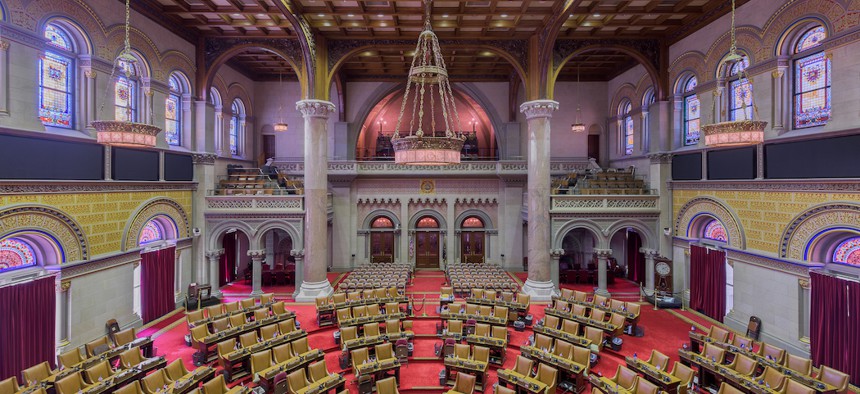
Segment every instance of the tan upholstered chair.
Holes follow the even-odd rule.
[[[230,319],[224,318],[218,319],[212,322],[212,332],[215,333],[219,332],[224,331],[230,328]],[[243,324],[244,324],[244,316],[238,314]]]
[[[329,372],[328,372],[325,360],[324,359],[313,363],[308,366],[308,371],[310,382],[317,382],[327,377]]]
[[[785,354],[785,350],[772,345],[763,342],[759,350],[759,354],[761,356],[775,361],[775,362],[780,364],[784,362]]]
[[[762,374],[756,377],[755,380],[759,381],[763,381],[773,390],[777,391],[781,391],[783,387],[784,383],[786,379],[784,375],[777,370],[767,366],[764,370]]]
[[[539,381],[546,384],[547,386],[545,393],[550,394],[555,394],[556,390],[558,370],[547,364],[540,364],[535,378]]]
[[[452,296],[453,296],[453,288],[449,286],[442,286],[440,289],[440,294],[442,298],[448,298]]]
[[[666,371],[668,367],[669,357],[666,355],[656,350],[652,350],[650,357],[645,362],[653,366],[654,366],[663,371]]]
[[[347,297],[346,293],[337,293],[333,294],[332,299],[334,303],[343,303],[347,301]]]
[[[474,304],[466,304],[465,307],[465,313],[471,315],[477,315],[479,312],[479,306]]]
[[[589,372],[590,366],[590,362],[591,354],[590,349],[578,346],[572,346],[572,360],[580,365],[584,366],[582,373],[583,375],[587,376]]]
[[[847,392],[849,379],[849,375],[837,370],[824,365],[822,365],[818,374],[817,379],[822,381],[835,387],[838,394],[842,394]]]
[[[145,360],[142,356],[141,350],[137,347],[127,350],[120,354],[120,363],[122,367],[126,369],[131,368],[141,363]]]
[[[250,347],[256,344],[258,339],[257,335],[254,331],[250,331],[239,336],[239,342],[241,347],[246,348]]]
[[[293,357],[293,353],[290,343],[286,343],[275,347],[272,350],[272,356],[273,360],[276,364],[280,364],[285,362],[289,360]]]
[[[186,368],[181,358],[177,358],[177,359],[170,363],[163,369],[165,376],[165,380],[172,382],[176,381],[189,374],[189,372]]]
[[[507,335],[508,333],[506,328],[501,326],[492,326],[492,337],[494,338],[501,339],[507,341]]]
[[[274,301],[274,293],[265,293],[267,294],[262,294],[260,297],[260,304],[263,305],[270,303]]]
[[[537,333],[539,334],[535,334],[535,347],[544,351],[549,351],[552,347],[552,343],[553,341],[552,337]]]
[[[470,346],[467,344],[455,344],[454,351],[454,356],[461,359],[469,359],[470,357]]]
[[[677,361],[675,361],[672,368],[671,375],[681,380],[678,387],[678,394],[686,394],[695,374],[693,370],[689,366],[684,365]]]
[[[397,383],[394,377],[387,378],[376,381],[376,388],[377,394],[399,394],[397,387]]]
[[[282,335],[285,334],[289,333],[296,330],[295,320],[296,319],[292,318],[279,322],[278,325],[278,330]]]
[[[455,381],[453,389],[448,391],[447,394],[473,394],[476,378],[474,375],[465,374],[461,372],[458,372]]]
[[[163,370],[156,370],[141,379],[141,387],[145,394],[153,394],[161,390],[161,388],[168,384],[168,381],[164,378],[166,377]]]
[[[74,348],[58,356],[58,362],[59,366],[66,368],[70,368],[80,363],[84,360],[78,348]]]
[[[379,324],[377,323],[368,323],[364,325],[363,326],[364,336],[367,337],[379,336],[380,335]]]
[[[344,327],[340,329],[340,337],[341,343],[345,343],[347,341],[357,339],[358,337],[357,327],[353,326],[348,327]]]
[[[582,291],[574,290],[573,293],[573,300],[579,302],[587,302],[587,293]]]
[[[302,389],[307,387],[310,383],[307,379],[304,369],[299,369],[287,375],[287,380],[288,392],[292,394],[296,394]]]
[[[190,312],[187,312],[186,316],[186,320],[189,325],[193,325],[196,322],[204,319],[205,318],[203,310],[199,310],[194,311]]]
[[[211,318],[215,318],[223,314],[224,313],[222,310],[222,306],[223,305],[219,304],[217,305],[213,305],[205,308],[206,313],[207,317]]]
[[[352,318],[351,309],[347,308],[337,309],[337,318],[339,325],[343,322]]]
[[[375,348],[376,360],[382,360],[393,359],[394,357],[393,345],[389,342],[390,343],[385,343],[376,345]]]
[[[253,298],[247,298],[240,301],[240,306],[241,304],[242,309],[247,309],[252,308],[256,306],[256,300]]]
[[[350,351],[353,367],[353,371],[358,371],[358,366],[363,364],[368,361],[369,357],[367,348],[360,348]]]
[[[277,324],[271,324],[260,328],[259,339],[263,341],[275,338],[278,334],[278,328]]]
[[[575,316],[585,316],[586,314],[586,310],[585,306],[577,304],[573,304],[571,308],[571,312],[570,313]]]
[[[252,376],[256,376],[259,372],[264,370],[268,368],[272,365],[272,350],[265,350],[265,351],[254,353],[250,356],[251,372]]]
[[[595,294],[593,298],[593,299],[592,303],[596,305],[607,305],[608,303],[608,298],[604,296]]]
[[[240,305],[238,301],[233,302],[225,303],[223,305],[223,309],[225,313],[231,314],[240,310]]]
[[[479,315],[484,316],[489,316],[492,314],[493,308],[490,306],[486,305],[482,305],[480,306],[479,307]]]
[[[219,358],[226,359],[227,355],[235,350],[237,342],[235,338],[231,338],[223,341],[218,342],[216,347]]]
[[[346,295],[348,296],[348,300],[354,301],[362,299],[361,298],[361,293],[359,292],[350,292]]]
[[[705,357],[706,359],[711,360],[719,364],[723,364],[725,357],[725,350],[715,345],[707,342],[702,350],[701,356]]]
[[[628,391],[633,391],[639,378],[637,373],[629,369],[624,366],[619,365],[617,368],[616,375],[609,379],[620,387]]]
[[[614,299],[610,299],[610,303],[609,305],[611,310],[620,310],[624,308],[626,302]]]
[[[22,371],[22,374],[27,386],[33,385],[49,377],[52,373],[50,366],[46,361],[26,369]]]
[[[656,385],[645,379],[637,379],[636,384],[634,390],[633,389],[634,394],[658,394],[659,389]]]
[[[371,304],[366,307],[368,317],[369,316],[376,316],[380,315],[380,308],[378,304]]]
[[[288,310],[286,309],[286,305],[284,301],[280,301],[272,304],[271,307],[272,313],[276,316],[278,316],[283,315],[288,313]]]
[[[449,320],[448,323],[448,333],[454,335],[452,334],[462,335],[463,333],[463,322],[459,320]]]
[[[553,349],[552,354],[562,358],[572,360],[573,345],[565,341],[561,340],[557,340]]]
[[[572,299],[574,294],[574,292],[572,289],[562,288],[561,291],[560,299],[568,301]]]
[[[17,377],[13,376],[4,380],[0,381],[0,394],[14,394],[18,392],[20,388],[18,384]]]
[[[720,386],[719,390],[717,394],[744,394],[744,392],[730,385],[725,382],[722,382]]]
[[[206,337],[210,334],[206,324],[201,324],[203,325],[196,326],[191,329],[191,334],[193,342],[196,344],[202,343]]]
[[[106,350],[110,348],[110,344],[107,336],[100,338],[89,343],[85,344],[85,349],[87,357],[92,357],[97,356],[95,352],[97,349],[102,351]]]
[[[544,318],[544,321],[543,325],[548,328],[557,329],[559,328],[559,324],[560,320],[558,317],[549,315]]]
[[[55,387],[57,394],[75,394],[79,392],[88,388],[89,386],[85,384],[79,372],[76,372],[60,380],[55,383]]]
[[[604,336],[603,331],[595,327],[590,326],[586,326],[584,330],[584,337],[592,341],[591,348],[593,352],[598,352],[602,350],[603,346],[603,342]]]
[[[800,373],[807,376],[811,376],[812,372],[812,360],[791,354],[787,354],[785,359],[784,366],[792,370]]]
[[[641,307],[639,304],[631,302],[626,303],[627,308],[627,312],[633,314],[634,318],[639,316],[640,315]]]
[[[143,394],[139,381],[132,381],[131,383],[127,384],[114,392],[114,394]]]
[[[731,344],[737,347],[751,350],[753,346],[753,341],[749,338],[739,335],[734,335],[732,339]]]
[[[254,311],[254,320],[256,321],[260,321],[265,319],[269,317],[269,312],[270,312],[268,308],[262,308]]]
[[[126,344],[130,343],[137,339],[137,333],[135,328],[130,328],[125,330],[115,333],[113,337],[114,343],[117,346],[122,346]]]
[[[246,324],[246,318],[243,312],[238,314],[235,314],[230,316],[228,319],[230,327],[240,327]],[[221,329],[218,330],[221,331]]]
[[[114,372],[106,359],[86,369],[84,374],[85,376],[85,382],[92,385],[99,383],[102,380],[110,378]]]
[[[475,327],[475,331],[474,335],[478,336],[489,337],[490,335],[490,325],[481,323],[477,323]]]
[[[490,349],[487,347],[475,345],[472,350],[473,354],[473,361],[480,361],[485,363],[489,363],[489,355]]]
[[[295,356],[300,356],[310,351],[310,349],[307,337],[302,337],[291,342],[292,349]]]
[[[788,394],[814,394],[815,390],[803,384],[791,379],[786,379],[784,387],[781,393]]]
[[[557,310],[562,311],[566,311],[570,310],[570,304],[566,301],[560,299],[555,301],[554,309]]]
[[[219,375],[211,380],[203,384],[203,394],[223,394],[231,392],[235,390],[228,390],[225,379],[223,375]]]
[[[594,308],[593,308],[591,312],[590,319],[600,322],[604,322],[606,319],[606,312],[600,309]]]
[[[493,394],[516,394],[515,390],[514,390],[510,388],[499,385],[496,385]]]
[[[524,376],[530,376],[534,363],[535,362],[523,356],[518,356],[514,367],[514,371]]]
[[[394,302],[392,303],[386,303],[384,307],[386,315],[387,314],[392,314],[399,313],[401,312],[400,305],[399,303]]]
[[[530,303],[530,295],[523,293],[518,293],[517,296],[517,303],[519,303],[529,305]]]
[[[361,305],[363,306],[356,306],[352,308],[352,316],[356,318],[360,317],[367,316],[367,310],[366,306]]]

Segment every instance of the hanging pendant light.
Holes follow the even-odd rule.
[[[156,146],[156,138],[162,129],[150,124],[132,122],[132,106],[127,106],[127,121],[117,120],[96,120],[92,122],[92,126],[97,132],[97,142],[107,145],[151,147]],[[114,81],[115,71],[124,63],[135,64],[137,60],[132,53],[130,45],[130,0],[126,0],[125,9],[125,33],[124,48],[114,61],[110,81]],[[123,67],[126,79],[131,79],[131,67]],[[106,100],[102,100],[99,115],[102,114]],[[108,92],[112,86],[108,86]],[[107,98],[107,90],[104,97]]]
[[[394,133],[391,140],[395,153],[395,163],[411,165],[443,165],[460,163],[462,149],[466,138],[461,131],[460,121],[437,36],[432,30],[430,17],[433,0],[425,0],[425,22],[424,29],[419,37],[408,75],[407,83]],[[400,131],[407,105],[411,107],[408,135],[401,136]],[[437,125],[445,129],[437,132]]]
[[[571,132],[576,133],[582,133],[586,131],[586,127],[581,121],[581,109],[580,104],[581,98],[578,93],[581,93],[580,86],[580,73],[579,64],[577,64],[577,82],[576,86],[577,100],[577,105],[575,122],[571,126]]]
[[[757,116],[757,106],[753,103],[752,86],[752,81],[748,79],[749,91],[747,92],[750,96],[749,104],[753,109],[751,119],[746,119],[747,103],[745,98],[741,112],[744,119],[710,124],[702,126],[706,145],[711,147],[753,145],[763,142],[765,128],[769,122],[761,120],[754,120]],[[736,62],[743,62],[745,58],[737,53],[737,45],[735,27],[735,0],[732,0],[731,27],[731,45],[730,52],[721,63],[722,69],[729,70]],[[739,67],[739,79],[747,78],[745,67]],[[716,104],[712,116],[716,116]]]
[[[279,102],[278,117],[278,121],[272,126],[275,132],[288,132],[288,125],[283,119],[283,102],[281,99]],[[281,89],[281,91],[285,91],[283,88],[282,75],[279,71],[279,86]]]

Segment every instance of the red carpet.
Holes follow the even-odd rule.
[[[401,370],[400,391],[406,393],[412,392],[432,393],[445,391],[438,389],[425,389],[439,386],[439,372],[444,368],[440,360],[435,358],[435,346],[441,341],[435,337],[436,325],[440,321],[435,310],[438,305],[438,288],[443,280],[441,271],[416,271],[415,285],[407,287],[407,291],[417,297],[413,329],[416,334],[413,357]],[[622,336],[624,343],[620,352],[616,353],[606,348],[601,354],[601,360],[593,370],[603,374],[613,374],[618,365],[624,363],[624,357],[635,353],[642,358],[647,358],[653,348],[670,356],[673,361],[678,360],[677,351],[687,339],[691,320],[709,327],[710,323],[688,312],[657,310],[643,303],[639,326],[645,330],[645,337]],[[309,346],[325,350],[327,367],[334,372],[344,372],[348,387],[353,393],[358,391],[351,370],[341,371],[338,360],[341,353],[333,338],[336,327],[319,328],[316,323],[316,309],[313,305],[288,302],[288,309],[295,311],[302,328],[308,332]],[[193,349],[185,345],[184,338],[188,331],[184,318],[185,313],[180,311],[144,330],[147,335],[158,334],[155,343],[158,355],[164,355],[170,360],[182,358],[187,367],[191,367]],[[522,333],[509,328],[510,337],[504,368],[513,368],[519,347],[524,344],[533,332],[529,327]],[[236,294],[236,299],[246,298],[245,284],[231,285],[226,294]],[[634,284],[623,280],[617,280],[614,289],[619,291],[639,288]],[[535,322],[542,318],[544,305],[533,304],[530,310]],[[497,381],[495,367],[491,367],[488,376],[488,388]],[[276,292],[278,299],[286,299],[279,294],[286,289],[264,287],[265,292]],[[328,279],[334,282],[346,276],[339,273],[328,273]],[[252,385],[248,378],[233,384]],[[421,311],[421,300],[426,294],[428,301]],[[517,277],[524,278],[526,273],[515,273]],[[424,311],[428,316],[422,318]]]
[[[152,336],[162,329],[164,329],[177,321],[185,318],[185,312],[183,308],[180,308],[162,318],[155,323],[148,326],[137,331],[139,336]]]

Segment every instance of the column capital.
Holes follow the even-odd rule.
[[[61,280],[61,281],[57,283],[57,292],[62,293],[66,292],[70,289],[71,285],[71,280]]]
[[[290,253],[292,257],[296,258],[297,259],[301,259],[304,257],[305,253],[304,249],[292,249]]]
[[[645,249],[644,247],[639,249],[640,252],[644,254],[646,259],[649,258],[653,258],[659,255],[658,251],[654,249],[646,248]]]
[[[558,110],[559,106],[559,102],[552,100],[533,100],[521,104],[520,111],[526,115],[526,119],[530,120],[534,118],[552,118],[552,111]]]
[[[259,249],[257,250],[249,250],[247,251],[247,255],[253,259],[251,260],[262,260],[264,259],[266,255],[266,251],[263,249]]]
[[[224,254],[225,250],[223,249],[219,249],[217,250],[213,250],[205,252],[205,256],[210,259],[215,258],[217,258]]]
[[[192,160],[193,164],[214,165],[217,155],[212,153],[192,153]]]
[[[674,155],[672,153],[664,152],[658,153],[652,153],[647,156],[650,160],[650,164],[671,164],[671,159]]]
[[[564,255],[565,251],[564,249],[551,249],[550,252],[550,256],[555,259],[557,259]]]
[[[612,256],[612,249],[593,249],[593,252],[598,255],[596,256],[600,259],[605,259]]]
[[[335,112],[335,106],[332,102],[321,100],[310,99],[306,100],[303,100],[296,102],[296,109],[300,111],[306,117],[327,119],[331,114]]]

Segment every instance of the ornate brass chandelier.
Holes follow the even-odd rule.
[[[97,132],[97,142],[107,145],[154,147],[156,144],[156,137],[162,130],[157,127],[149,124],[133,122],[132,106],[128,105],[126,109],[126,121],[118,120],[96,120],[92,122],[92,126]],[[122,61],[133,65],[137,60],[132,54],[130,43],[130,0],[126,0],[125,9],[125,32],[124,47],[114,62],[110,81],[114,81],[114,76],[117,68],[121,66]],[[131,79],[129,66],[124,68],[126,78]],[[99,112],[101,116],[106,100],[102,100]],[[107,89],[109,90],[113,87],[109,85]]]
[[[411,165],[443,165],[460,163],[461,152],[466,138],[461,132],[460,121],[437,36],[433,33],[430,19],[432,0],[425,0],[426,17],[424,29],[420,35],[408,75],[406,88],[394,133],[391,140],[395,153],[395,163]],[[407,105],[411,108],[408,135],[401,136],[400,131]],[[444,131],[437,130],[437,126],[444,126]]]
[[[581,95],[580,84],[580,73],[579,65],[577,65],[577,82],[576,86],[577,92],[577,105],[575,122],[571,126],[571,132],[576,133],[583,133],[586,131],[586,127],[581,121],[581,109],[580,102],[582,99]]]
[[[288,125],[283,119],[283,100],[279,100],[278,116],[278,120],[273,126],[274,132],[288,132]],[[282,73],[279,72],[279,88],[283,91]]]
[[[706,145],[715,147],[724,146],[754,145],[762,142],[764,138],[764,130],[769,122],[755,119],[757,115],[757,106],[753,103],[752,90],[752,80],[748,78],[749,88],[744,94],[749,94],[749,104],[753,109],[751,116],[747,120],[747,100],[742,96],[743,107],[740,113],[743,119],[715,123],[702,126]],[[744,60],[742,56],[737,53],[737,44],[735,32],[735,1],[732,0],[731,37],[731,50],[721,64],[726,71],[731,68],[733,64]],[[745,67],[739,67],[739,79],[747,78]],[[716,96],[713,116],[715,117],[718,99]]]

